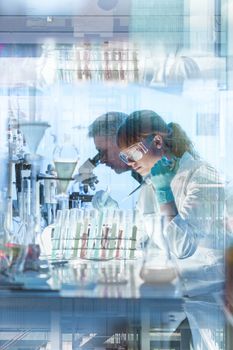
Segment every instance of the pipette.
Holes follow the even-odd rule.
[[[122,202],[126,201],[129,197],[137,191],[145,184],[149,184],[151,183],[150,179],[150,175],[147,175],[144,179],[140,184],[139,186],[138,186],[125,197],[123,198],[121,202]]]
[[[125,197],[123,198],[121,202],[124,202],[133,194],[140,188],[141,188],[142,184],[143,186],[144,181],[132,191]]]

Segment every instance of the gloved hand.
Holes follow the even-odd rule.
[[[156,196],[159,203],[160,204],[166,204],[166,203],[174,201],[174,197],[170,186],[171,182],[177,171],[179,164],[179,158],[174,157],[170,160],[165,157],[164,157],[160,160],[152,167],[151,172],[151,180],[156,190]]]
[[[119,208],[118,205],[117,201],[116,201],[112,198],[111,197],[107,191],[99,190],[101,191],[97,191],[95,195],[93,196],[92,200],[92,204],[94,208],[98,210],[102,210],[105,208],[110,208],[115,209]]]

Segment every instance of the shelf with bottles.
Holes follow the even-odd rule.
[[[101,45],[92,45],[88,43],[85,43],[81,46],[61,46],[57,47],[57,65],[58,79],[67,82],[74,82],[82,80],[91,80],[96,81],[101,80],[128,81],[133,82],[138,81],[139,74],[138,61],[138,53],[136,49],[127,47],[122,47],[112,43],[105,42]]]

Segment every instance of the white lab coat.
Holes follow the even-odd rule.
[[[195,160],[187,151],[180,160],[177,172],[171,183],[171,187],[179,214],[170,222],[165,231],[161,229],[159,207],[156,198],[153,186],[148,184],[143,185],[138,198],[137,208],[144,218],[143,220],[144,229],[149,235],[153,234],[153,239],[158,246],[162,249],[167,249],[167,244],[171,253],[178,258],[186,258],[192,255],[199,246],[216,250],[222,254],[224,245],[224,190],[223,183],[216,170],[207,163],[201,160]]]
[[[185,298],[184,309],[185,313],[188,319],[192,335],[193,345],[192,350],[215,350],[223,348],[222,338],[225,334],[226,326],[226,321],[222,306],[217,302],[213,298],[210,293],[206,293],[203,300]]]
[[[171,187],[177,208],[178,214],[170,223],[167,227],[165,233],[168,244],[171,251],[177,258],[185,258],[190,256],[196,251],[197,247],[203,247],[217,250],[216,253],[223,253],[225,241],[225,229],[224,225],[225,197],[224,184],[216,170],[207,163],[201,160],[195,160],[187,151],[182,157],[180,161],[178,170],[171,183]]]
[[[136,209],[138,212],[138,218],[137,222],[138,230],[138,241],[145,241],[150,237],[150,242],[153,248],[158,248],[162,250],[166,250],[167,246],[162,232],[160,211],[158,202],[157,201],[155,193],[155,188],[150,180],[150,176],[147,176],[146,182],[142,184],[136,205]]]

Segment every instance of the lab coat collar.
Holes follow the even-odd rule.
[[[188,169],[190,169],[191,164],[195,161],[194,157],[188,152],[186,151],[183,155],[180,160],[179,165],[178,171],[182,171]]]

